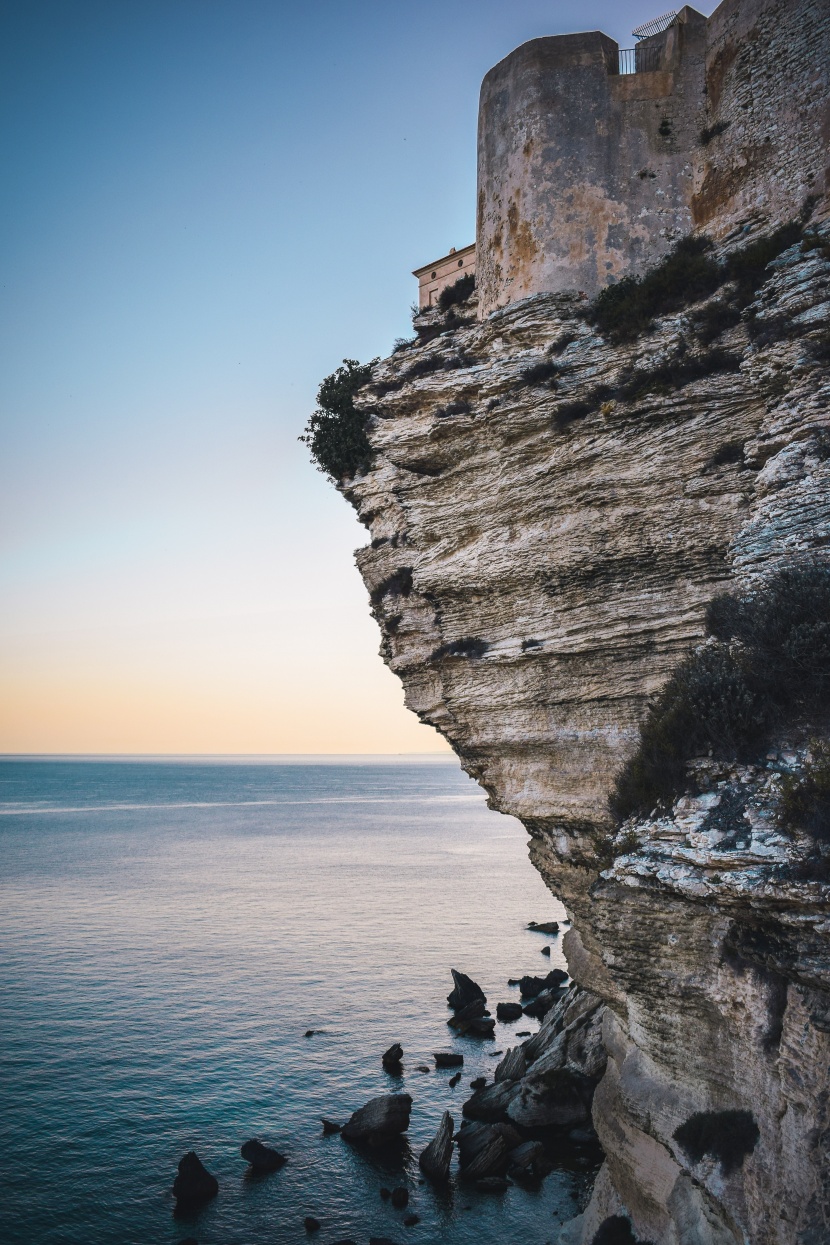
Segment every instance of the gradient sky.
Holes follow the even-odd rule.
[[[474,239],[476,114],[480,81],[487,69],[525,39],[597,27],[631,47],[630,29],[660,11],[642,0],[542,3],[538,0],[440,0],[282,3],[278,0],[0,0],[0,138],[4,174],[0,188],[0,418],[0,752],[388,752],[445,750],[443,741],[403,708],[402,689],[377,656],[379,638],[351,553],[366,539],[350,508],[314,469],[298,440],[320,381],[345,356],[368,360],[408,333],[415,267]]]

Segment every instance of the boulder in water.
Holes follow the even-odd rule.
[[[382,1065],[385,1070],[389,1072],[398,1073],[401,1071],[401,1064],[403,1057],[403,1049],[400,1043],[394,1043],[382,1056]]]
[[[492,1125],[482,1122],[469,1123],[464,1122],[457,1135],[460,1169],[463,1175],[474,1180],[494,1175],[502,1175],[507,1166],[508,1148],[504,1139]]]
[[[496,1015],[499,1021],[504,1022],[512,1022],[520,1019],[523,1013],[521,1004],[512,1002],[498,1003],[496,1009]]]
[[[534,921],[529,922],[527,928],[535,932],[539,932],[545,934],[555,934],[559,932],[559,923],[554,920],[550,921],[538,923]]]
[[[404,1187],[400,1186],[393,1189],[391,1193],[391,1204],[396,1209],[403,1209],[408,1205],[409,1199],[409,1191]]]
[[[323,1134],[326,1135],[332,1135],[340,1133],[342,1127],[340,1124],[323,1117],[321,1119]]]
[[[450,969],[454,983],[454,988],[447,997],[448,1004],[454,1010],[458,1011],[477,1000],[486,1003],[486,996],[480,987],[468,976],[454,969]]]
[[[304,1220],[304,1227],[307,1233],[312,1233],[318,1231],[321,1227],[321,1222],[312,1216],[306,1216]]]
[[[277,1170],[283,1166],[287,1160],[285,1156],[257,1140],[250,1140],[243,1144],[240,1151],[243,1159],[248,1162],[253,1170],[258,1173],[272,1172]]]
[[[373,1142],[391,1139],[405,1132],[409,1127],[412,1099],[407,1093],[377,1096],[355,1112],[341,1130],[341,1134],[346,1140]]]
[[[216,1178],[208,1172],[194,1151],[185,1154],[178,1165],[178,1172],[173,1185],[173,1194],[177,1201],[177,1210],[185,1210],[197,1207],[217,1196],[219,1187]]]
[[[457,1067],[462,1066],[464,1062],[464,1058],[462,1054],[454,1052],[433,1052],[433,1057],[437,1068]]]
[[[419,1157],[419,1166],[426,1176],[434,1182],[441,1183],[448,1181],[453,1145],[453,1137],[454,1123],[452,1115],[448,1112],[444,1112],[435,1136]]]

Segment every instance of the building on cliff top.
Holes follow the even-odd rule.
[[[455,283],[460,277],[475,274],[476,266],[476,244],[471,244],[459,250],[453,247],[445,256],[413,271],[413,275],[419,280],[419,310],[425,310],[436,305],[441,292],[446,287]]]
[[[636,49],[623,49],[600,31],[535,39],[519,47],[487,73],[481,88],[478,141],[477,239],[475,247],[465,247],[463,271],[476,271],[479,316],[536,293],[579,290],[592,297],[608,283],[639,273],[660,259],[679,238],[693,231],[708,232],[721,242],[793,219],[808,200],[819,217],[826,212],[830,133],[830,3],[826,0],[724,0],[709,19],[688,6],[638,29]],[[456,275],[451,254],[418,270],[420,307],[426,307]]]

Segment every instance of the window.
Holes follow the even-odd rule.
[[[463,266],[463,259],[459,259],[458,262],[458,266],[459,268]]]

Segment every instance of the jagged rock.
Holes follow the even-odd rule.
[[[520,1019],[523,1013],[522,1005],[518,1003],[506,1002],[506,1003],[497,1003],[496,1012],[497,1019],[502,1022],[511,1022]]]
[[[567,981],[568,974],[560,969],[554,968],[544,977],[525,975],[519,980],[520,993],[523,998],[532,998],[537,996],[543,991],[560,987]]]
[[[456,1138],[459,1150],[459,1166],[462,1174],[473,1180],[493,1175],[502,1175],[507,1165],[508,1148],[502,1136],[492,1125],[481,1122],[469,1123],[465,1122],[460,1129]]]
[[[341,1131],[342,1125],[323,1117],[321,1121],[324,1135],[332,1135],[337,1134]]]
[[[405,1187],[399,1186],[393,1189],[391,1193],[391,1203],[394,1208],[399,1209],[405,1208],[409,1201],[409,1192]]]
[[[395,1043],[385,1051],[381,1058],[384,1069],[394,1073],[399,1073],[401,1069],[401,1065],[403,1057],[403,1049],[400,1043]]]
[[[464,1103],[462,1110],[465,1117],[470,1119],[494,1122],[503,1118],[514,1095],[518,1092],[518,1088],[513,1082],[501,1081],[476,1092],[473,1096]]]
[[[491,1032],[495,1025],[494,1021],[489,1021],[490,1013],[486,1010],[484,999],[476,999],[464,1007],[447,1021],[448,1025],[460,1033],[471,1033],[481,1035],[485,1032]]]
[[[255,1139],[248,1141],[241,1146],[241,1156],[248,1163],[255,1172],[260,1173],[272,1172],[280,1169],[287,1161],[285,1156]]]
[[[551,953],[551,949],[548,945],[541,948],[541,954],[549,957]]]
[[[341,1135],[346,1139],[352,1141],[380,1141],[398,1136],[408,1129],[413,1098],[407,1094],[378,1095],[353,1114],[341,1130]]]
[[[463,1055],[455,1052],[433,1052],[433,1057],[435,1061],[436,1067],[441,1068],[462,1066],[464,1061]]]
[[[173,1184],[173,1194],[177,1201],[177,1210],[182,1211],[197,1207],[217,1196],[219,1188],[218,1181],[204,1166],[196,1154],[192,1150],[183,1156],[178,1165],[178,1173]]]
[[[516,1047],[507,1051],[503,1058],[497,1066],[495,1071],[494,1078],[496,1082],[520,1080],[526,1074],[528,1065],[524,1051],[522,1047]]]
[[[454,984],[454,988],[447,997],[448,1005],[455,1010],[459,1010],[478,1000],[486,1004],[486,997],[479,985],[468,976],[454,969],[451,969]]]
[[[484,1088],[487,1083],[487,1079],[484,1075],[471,1080],[470,1085],[473,1090],[479,1090]]]
[[[452,1115],[448,1112],[444,1112],[435,1136],[419,1157],[419,1167],[430,1180],[440,1183],[448,1179],[453,1146],[453,1137],[454,1123]]]
[[[493,1038],[495,1029],[495,1020],[488,1017],[482,1017],[468,1023],[465,1028],[465,1032],[467,1036],[486,1038]]]
[[[562,989],[544,989],[522,1009],[524,1014],[536,1019],[542,1019],[562,996]]]
[[[508,1150],[511,1151],[523,1143],[524,1138],[522,1134],[509,1122],[502,1120],[493,1125],[496,1131],[504,1140]]]
[[[509,1120],[523,1128],[551,1128],[564,1132],[583,1126],[590,1121],[594,1083],[580,1074],[563,1069],[557,1072],[548,1072],[537,1078],[532,1073],[515,1088],[505,1108]]]
[[[553,920],[546,922],[538,923],[534,921],[529,922],[527,928],[536,932],[547,934],[555,934],[559,932],[560,927],[557,921]]]
[[[522,1142],[508,1152],[508,1173],[515,1179],[525,1179],[530,1180],[541,1179],[552,1170],[552,1166],[545,1152],[544,1146],[537,1140],[528,1140]]]

